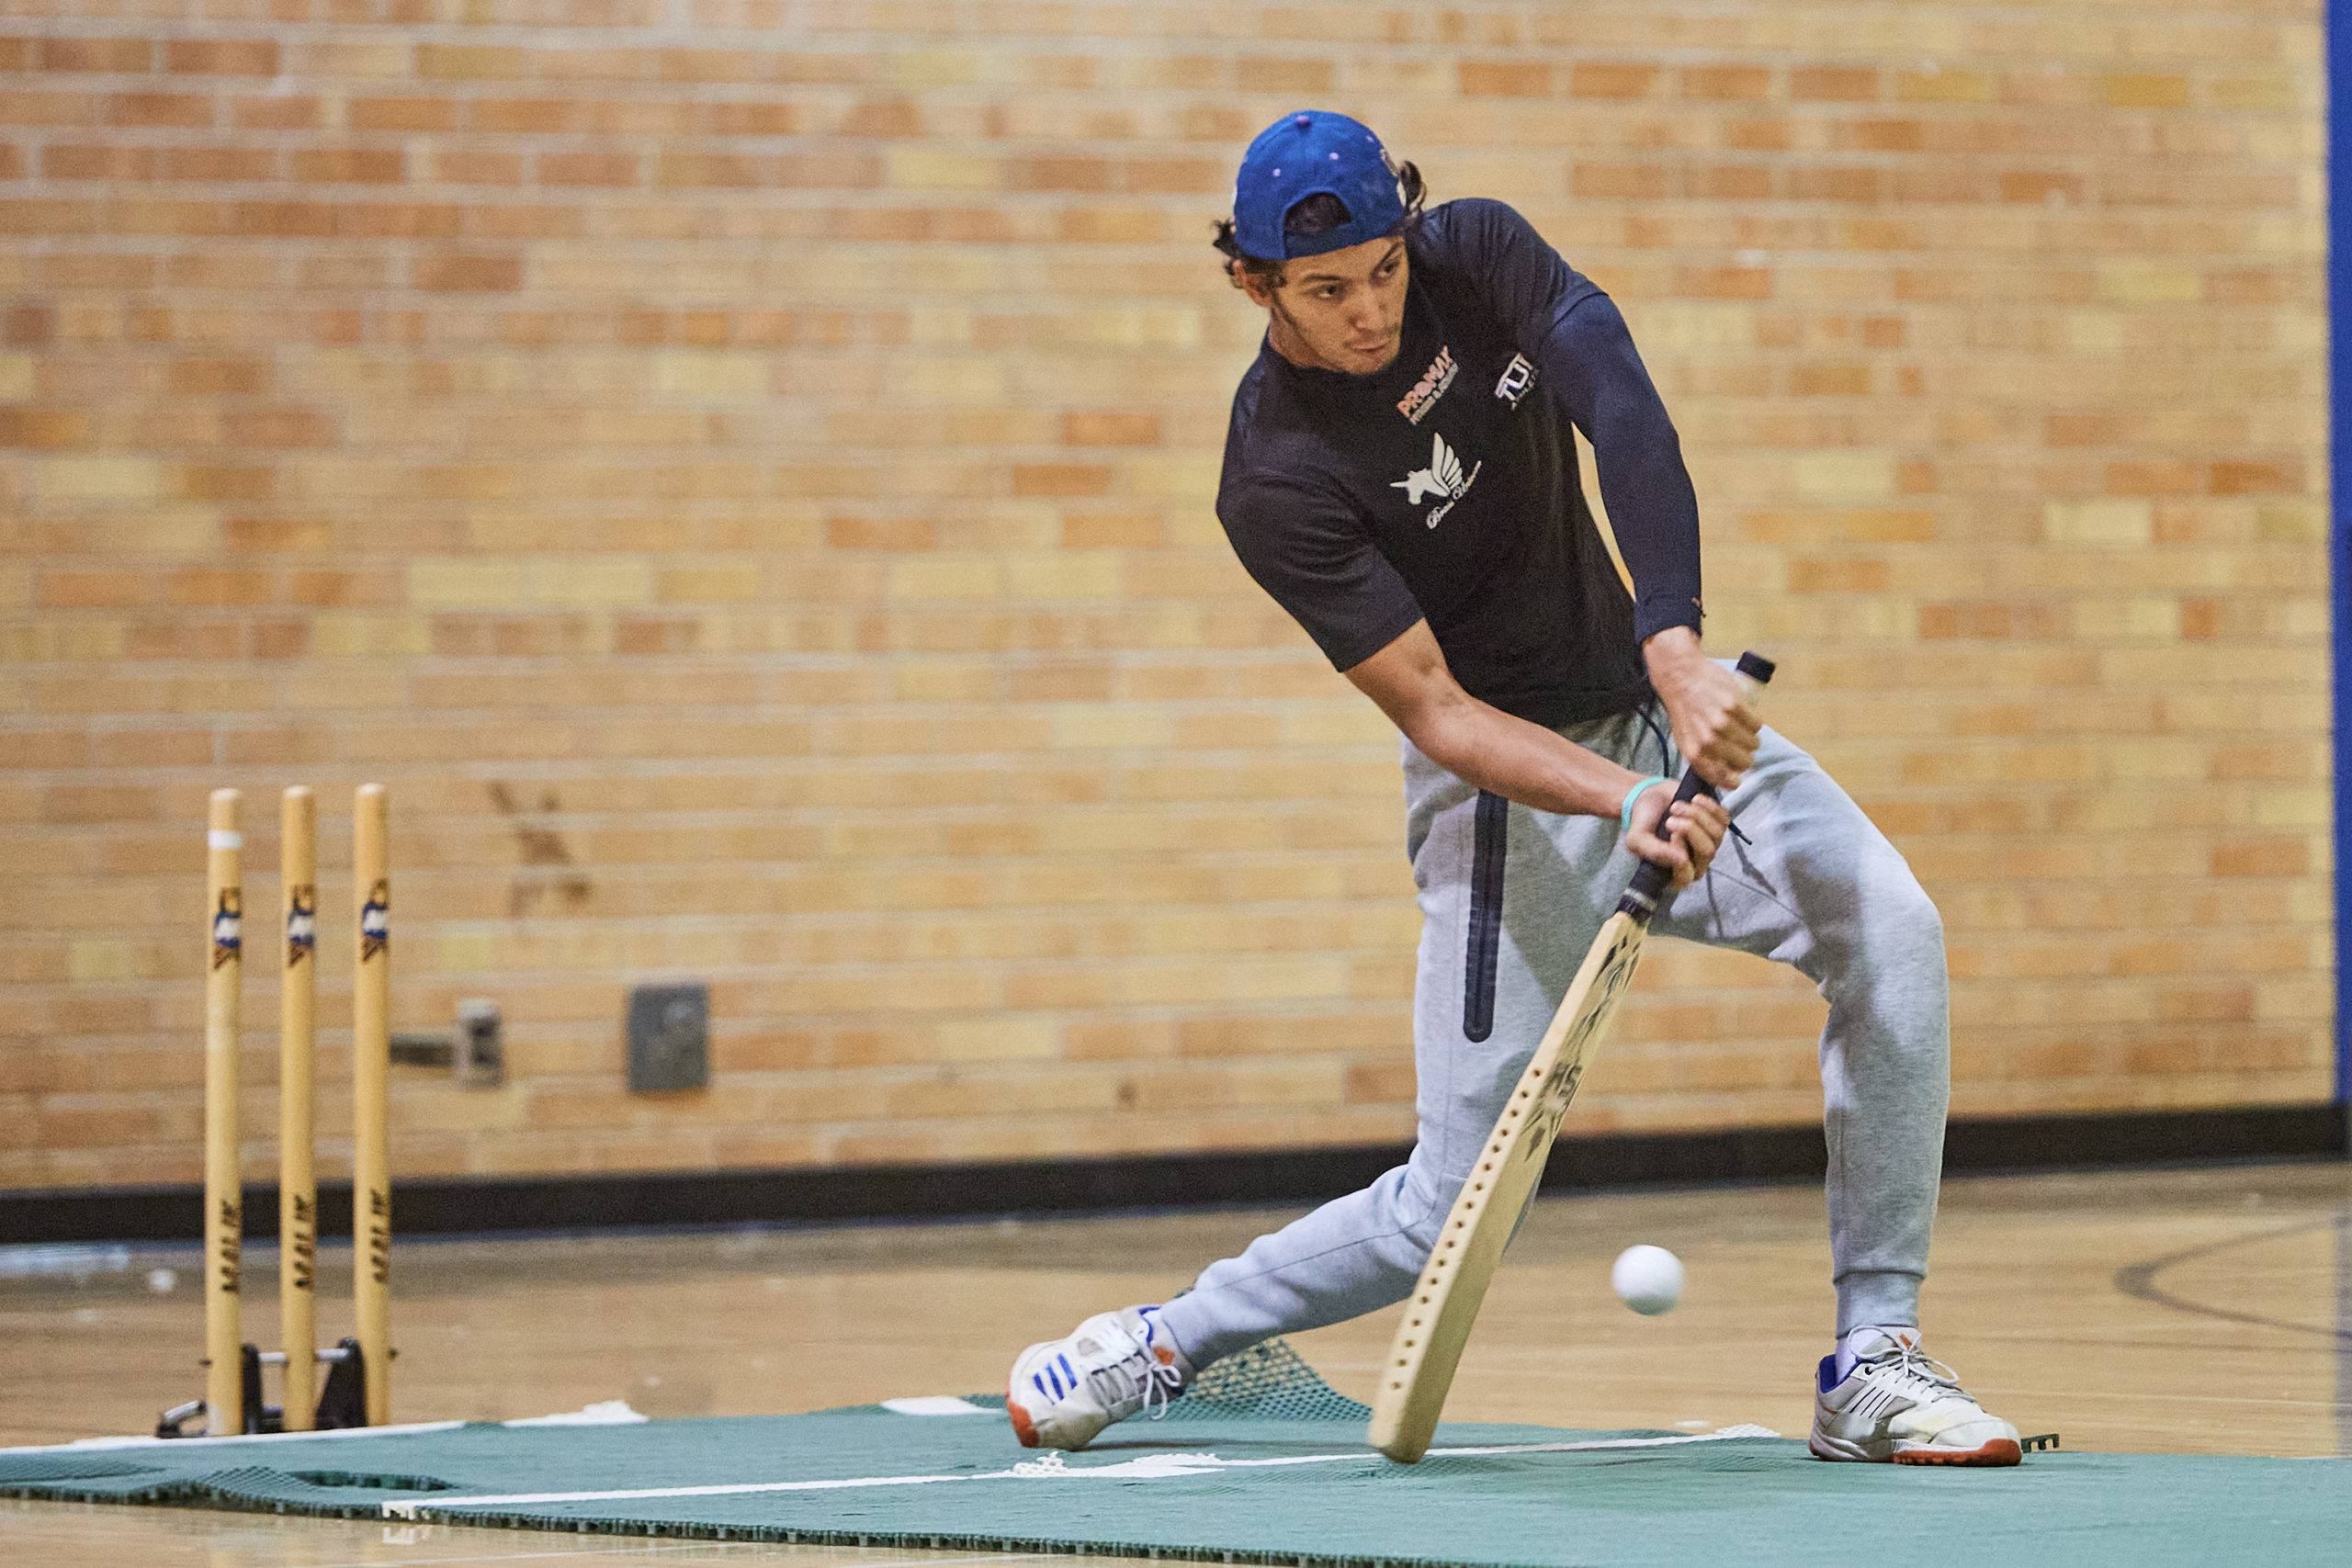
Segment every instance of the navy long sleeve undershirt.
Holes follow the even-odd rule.
[[[1544,361],[1561,401],[1593,446],[1600,491],[1617,545],[1635,585],[1635,632],[1641,641],[1671,626],[1699,627],[1702,616],[1700,536],[1696,497],[1673,425],[1640,359],[1621,314],[1608,296],[1594,294],[1570,310],[1549,337]]]
[[[1702,596],[1700,533],[1695,492],[1683,461],[1679,437],[1614,301],[1571,268],[1516,210],[1498,202],[1471,199],[1443,209],[1448,226],[1458,236],[1464,268],[1541,368],[1555,399],[1593,446],[1601,498],[1621,554],[1634,581],[1636,637],[1643,640],[1671,626],[1700,626]]]

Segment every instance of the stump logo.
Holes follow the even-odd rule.
[[[301,885],[288,890],[287,915],[287,966],[291,968],[312,955],[315,948],[316,920],[316,898],[314,886]]]
[[[227,887],[220,890],[218,906],[211,921],[211,968],[218,970],[232,960],[241,959],[242,896],[240,888]]]
[[[385,951],[389,942],[389,883],[380,879],[374,883],[359,914],[360,962],[365,963]]]

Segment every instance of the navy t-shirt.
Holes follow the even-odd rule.
[[[1529,721],[1556,728],[1629,709],[1649,694],[1639,642],[1668,626],[1700,624],[1697,506],[1673,428],[1612,301],[1560,257],[1513,209],[1497,201],[1463,199],[1430,209],[1408,235],[1409,278],[1400,353],[1386,369],[1365,377],[1295,366],[1265,345],[1235,397],[1216,511],[1245,569],[1304,626],[1338,670],[1351,669],[1426,618],[1458,682],[1472,695]],[[1578,479],[1571,422],[1594,444],[1601,492],[1639,598],[1629,596],[1608,558]]]

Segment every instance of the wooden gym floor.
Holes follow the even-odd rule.
[[[794,1411],[903,1395],[996,1390],[1012,1352],[1097,1309],[1161,1298],[1286,1213],[1233,1211],[1129,1218],[408,1243],[395,1248],[395,1420],[532,1416],[620,1397],[654,1417]],[[2029,1433],[2059,1431],[2069,1449],[2352,1457],[2352,1165],[2304,1164],[2150,1173],[1979,1179],[1948,1183],[1925,1308],[1929,1344],[1992,1408]],[[1800,1437],[1810,1420],[1809,1374],[1830,1332],[1825,1223],[1817,1191],[1768,1187],[1567,1198],[1539,1204],[1495,1288],[1458,1380],[1450,1416],[1596,1428],[1761,1424]],[[0,1445],[152,1429],[156,1411],[196,1394],[202,1313],[194,1247],[0,1250]],[[0,1557],[28,1564],[266,1567],[581,1561],[904,1565],[1024,1561],[1005,1555],[641,1540],[0,1500]],[[1683,1305],[1654,1320],[1625,1312],[1606,1285],[1609,1261],[1635,1241],[1674,1248],[1690,1270]],[[1296,1337],[1295,1345],[1339,1390],[1364,1398],[1391,1325],[1385,1314]],[[274,1345],[275,1252],[254,1247],[247,1338]],[[321,1333],[348,1331],[348,1250],[324,1258]]]

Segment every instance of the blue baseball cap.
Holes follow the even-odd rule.
[[[1346,116],[1320,111],[1302,111],[1284,116],[1260,134],[1248,148],[1237,176],[1233,236],[1245,255],[1272,262],[1323,254],[1383,237],[1407,216],[1396,176],[1378,139],[1367,127]],[[1283,219],[1299,201],[1320,193],[1334,196],[1346,207],[1351,221],[1326,232],[1304,236],[1285,234]]]

